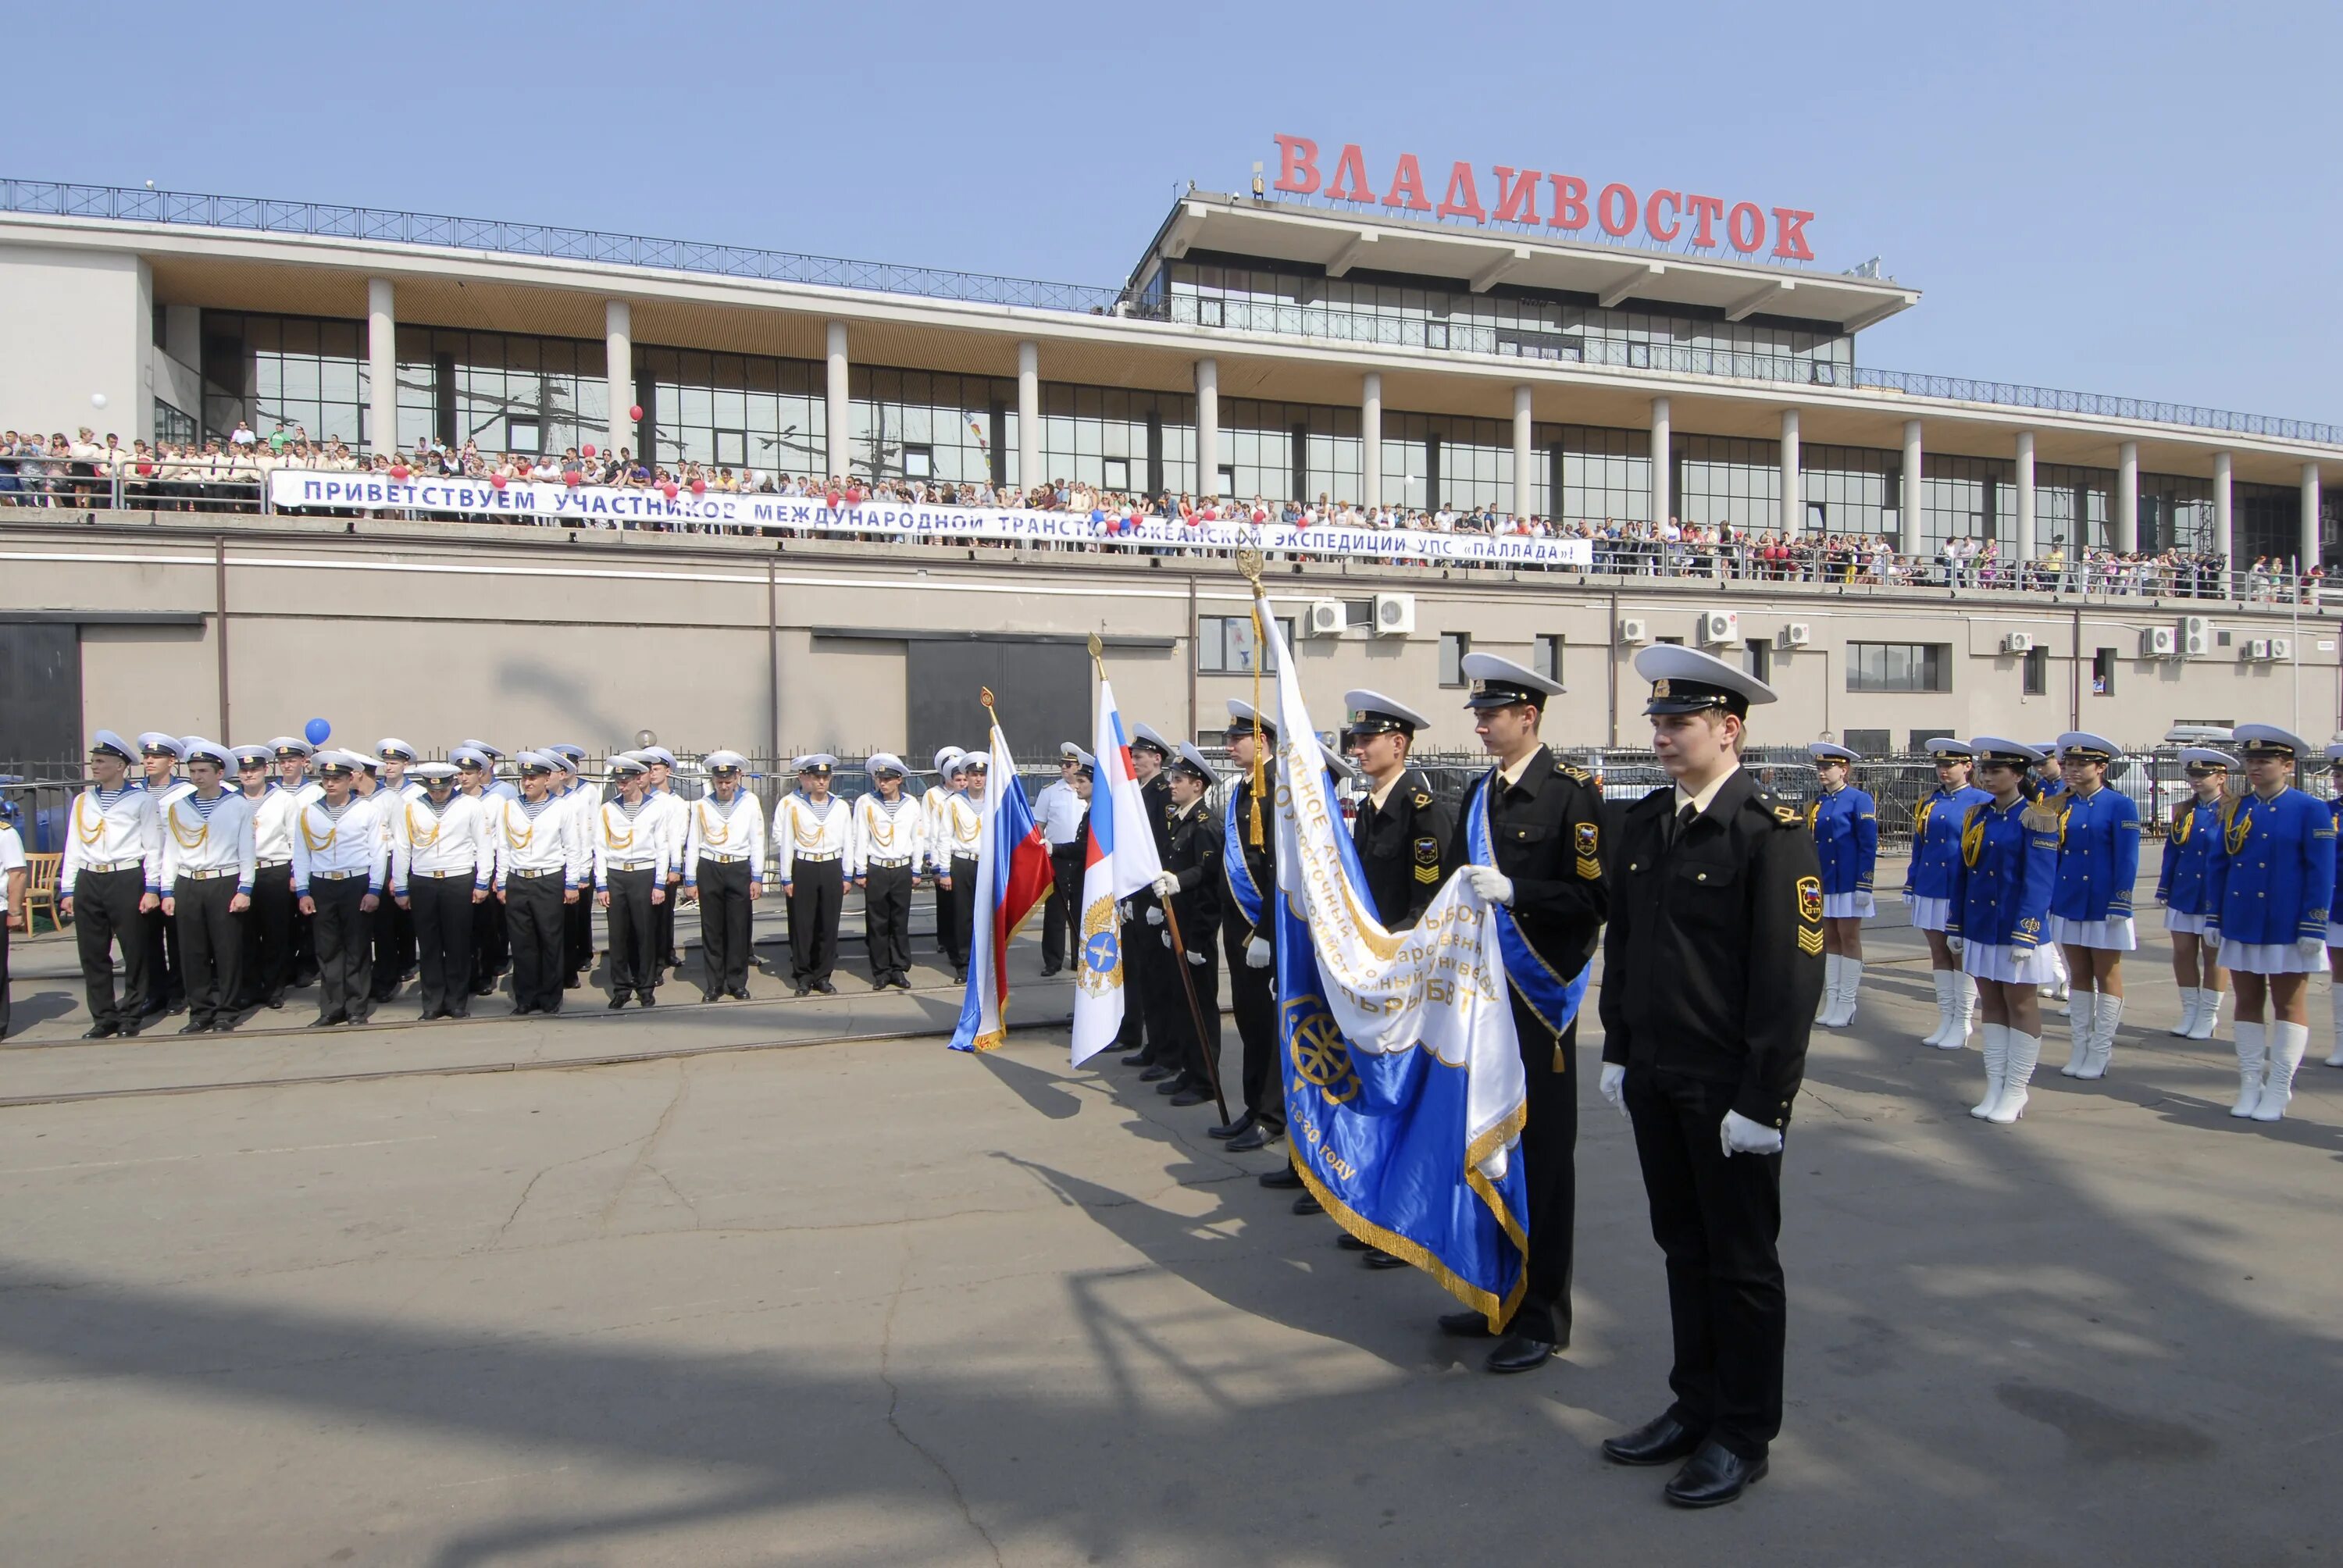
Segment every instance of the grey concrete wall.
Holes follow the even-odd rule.
[[[0,425],[70,435],[79,427],[119,434],[124,444],[152,435],[150,359],[152,289],[146,262],[128,252],[0,246],[0,274],[8,279],[0,302]],[[93,406],[93,394],[106,397],[104,408]]]

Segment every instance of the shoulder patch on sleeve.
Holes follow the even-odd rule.
[[[1590,781],[1593,776],[1586,770],[1559,759],[1555,763],[1555,772],[1581,782]]]

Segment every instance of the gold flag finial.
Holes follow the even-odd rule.
[[[993,709],[995,701],[994,695],[988,687],[980,687],[980,699],[981,705],[990,711]]]
[[[1088,636],[1088,650],[1091,657],[1096,661],[1102,658],[1102,640],[1097,633],[1093,632]]]
[[[1257,548],[1246,547],[1237,550],[1236,558],[1240,570],[1257,593],[1261,590],[1264,557]]]

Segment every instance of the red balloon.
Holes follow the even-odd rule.
[[[694,496],[700,496],[706,493],[708,487],[704,478],[694,478],[691,482],[689,487]]]
[[[582,457],[591,459],[597,456],[597,448],[595,445],[588,444],[581,447]]]
[[[498,490],[501,490],[507,487],[508,479],[501,474],[494,474],[489,477],[492,487]]]
[[[643,418],[644,409],[639,405],[630,407],[629,415],[630,419],[639,422]]]
[[[670,480],[661,486],[662,492],[666,498],[671,501],[677,499],[679,490],[679,486]]]
[[[829,507],[832,509],[836,509],[840,506],[842,498],[839,492],[833,490],[828,493],[827,499]]]
[[[403,464],[392,466],[390,474],[395,482],[405,483],[410,477],[411,470]]]
[[[136,465],[136,471],[140,477],[151,477],[155,471],[154,464],[142,461]]]
[[[581,483],[581,475],[576,471],[572,470],[564,473],[564,481],[566,485],[574,487]]]

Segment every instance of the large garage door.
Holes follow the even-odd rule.
[[[19,772],[34,776],[76,777],[82,755],[81,675],[77,627],[70,623],[0,621],[0,772]]]
[[[992,689],[1005,733],[1021,758],[1052,759],[1061,739],[1086,742],[1091,732],[1092,688],[1090,658],[1083,645],[1071,639],[1050,641],[1002,637],[977,637],[965,639],[917,640],[907,643],[907,709],[910,765],[923,769],[935,751],[947,745],[981,745],[986,738],[986,718],[979,696],[982,688]]]

